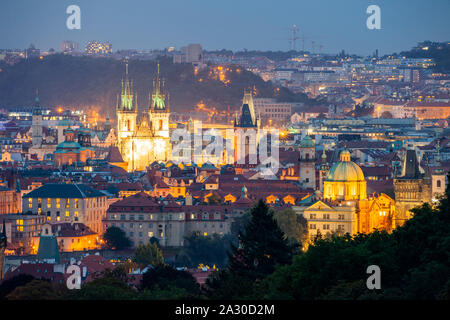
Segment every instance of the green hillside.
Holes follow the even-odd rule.
[[[123,61],[106,58],[78,57],[57,54],[38,59],[24,60],[13,66],[1,66],[0,79],[0,106],[4,107],[27,106],[34,104],[35,89],[38,88],[41,103],[46,106],[55,106],[59,105],[69,108],[86,108],[94,106],[109,115],[113,115],[117,96],[121,89],[121,81],[124,76],[125,69]],[[235,110],[239,107],[243,94],[244,89],[249,89],[255,87],[260,97],[277,97],[284,101],[296,101],[312,103],[306,96],[301,94],[297,95],[286,89],[276,90],[271,83],[265,82],[259,77],[239,67],[233,67],[224,73],[229,83],[220,80],[212,65],[195,75],[193,68],[190,64],[173,64],[171,59],[166,57],[159,58],[162,77],[166,79],[167,90],[170,94],[170,106],[173,111],[188,111],[201,101],[208,106],[223,110],[229,105],[231,110]],[[156,71],[156,61],[131,60],[129,66],[129,74],[138,97],[138,103],[140,110],[144,110],[148,105],[148,99]]]

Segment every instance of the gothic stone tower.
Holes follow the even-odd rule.
[[[36,94],[35,105],[33,109],[32,118],[32,143],[33,147],[40,148],[42,144],[43,139],[42,118],[42,110],[39,104],[39,98],[37,94],[36,92]]]
[[[325,146],[321,157],[321,164],[319,170],[319,189],[322,194],[323,194],[324,190],[324,181],[327,174],[329,170],[329,167],[327,163],[327,157],[325,151]]]
[[[424,203],[425,202],[431,202],[431,179],[427,178],[425,174],[421,172],[416,153],[414,150],[407,150],[405,156],[404,156],[400,175],[394,179],[395,204],[396,208],[396,214],[394,220],[396,226],[400,226],[404,224],[406,220],[410,219],[412,216],[411,209]]]
[[[168,105],[165,92],[164,83],[161,79],[160,74],[160,66],[158,62],[157,67],[157,74],[156,78],[153,82],[153,91],[149,104],[148,114],[150,127],[154,138],[154,153],[157,161],[166,161],[170,159],[171,150],[169,126],[170,109]]]
[[[315,145],[313,140],[308,135],[301,141],[299,149],[300,154],[299,165],[299,179],[301,184],[303,188],[314,189],[316,188],[316,181],[315,176],[316,178],[315,165]]]
[[[252,161],[251,159],[257,160],[258,143],[260,138],[260,118],[256,116],[253,102],[252,93],[244,91],[244,95],[240,118],[236,115],[234,126],[235,128],[235,142],[234,146],[235,154],[235,161],[240,164],[245,164],[246,161]]]
[[[127,154],[129,150],[126,150],[127,143],[126,142],[127,138],[132,136],[136,128],[137,115],[138,115],[136,99],[134,102],[133,100],[135,96],[132,91],[132,85],[129,80],[128,75],[128,61],[126,61],[126,74],[125,83],[122,79],[122,90],[119,103],[119,95],[116,108],[117,120],[117,141],[118,147],[123,157],[127,158]]]

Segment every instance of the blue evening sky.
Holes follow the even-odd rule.
[[[335,53],[344,49],[348,52],[360,54],[372,54],[378,47],[380,55],[409,49],[422,40],[450,41],[450,0],[236,0],[121,0],[0,0],[0,48],[26,48],[32,43],[44,50],[51,48],[58,50],[62,40],[75,40],[83,48],[89,40],[110,41],[114,49],[161,49],[171,46],[180,47],[190,43],[199,43],[207,50],[221,49],[242,50],[289,50],[289,28],[295,23],[306,37],[305,50],[311,50],[311,41],[315,40],[317,52],[319,45],[323,45],[323,52]],[[81,30],[67,30],[66,25],[66,7],[72,4],[80,5],[81,11]],[[381,7],[381,30],[367,30],[366,25],[366,9],[371,3]],[[301,49],[302,41],[297,40],[297,49]]]

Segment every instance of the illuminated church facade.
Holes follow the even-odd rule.
[[[311,241],[319,234],[323,236],[334,233],[339,234],[346,234],[369,233],[375,230],[385,230],[389,232],[395,228],[394,220],[395,214],[395,201],[387,195],[382,193],[378,195],[367,195],[366,182],[364,175],[360,167],[350,159],[350,152],[344,149],[340,154],[340,161],[334,163],[332,167],[326,172],[321,180],[323,193],[316,191],[316,202],[309,206],[298,206],[293,208],[298,214],[302,214],[308,222],[308,236]],[[320,168],[323,171],[329,168]]]
[[[145,170],[147,166],[156,161],[168,161],[171,153],[171,146],[169,132],[169,122],[170,110],[167,104],[166,94],[164,92],[164,82],[161,81],[159,67],[159,62],[157,68],[157,74],[156,78],[153,82],[153,92],[149,97],[149,104],[147,109],[140,117],[138,113],[137,98],[128,76],[128,62],[126,62],[126,70],[125,81],[122,81],[122,89],[121,94],[118,98],[116,109],[117,119],[117,145],[124,160],[127,164],[128,172],[139,170]]]

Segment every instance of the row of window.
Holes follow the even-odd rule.
[[[47,198],[46,203],[47,208],[51,208],[53,205],[57,208],[61,208],[62,202],[65,208],[69,208],[72,202],[73,208],[79,208],[79,199],[75,198],[73,199],[69,198],[63,199],[63,201],[59,198]],[[91,208],[105,206],[106,204],[106,197],[102,197],[98,198],[85,198],[87,208]],[[28,207],[31,208],[33,207],[33,198],[28,198]],[[42,198],[37,198],[38,209],[42,207]]]
[[[330,230],[330,225],[328,224],[323,224],[322,227],[323,230]],[[316,224],[310,224],[309,227],[309,229],[313,230],[318,229]],[[345,229],[345,225],[338,225],[337,228],[337,230],[339,230],[343,231]]]
[[[330,220],[330,214],[323,214],[322,218],[325,220]],[[345,220],[345,215],[343,214],[338,214],[338,220]],[[315,214],[310,214],[310,219],[317,219],[317,215]]]
[[[46,205],[47,208],[52,208],[52,202],[56,208],[61,208],[61,199],[59,198],[54,199],[50,198],[47,198]],[[70,202],[74,203],[73,204],[74,208],[78,208],[79,206],[79,199],[72,199],[72,201],[70,201],[71,199],[67,198],[69,199],[65,199],[64,203],[64,207],[66,208],[70,208]],[[33,207],[33,198],[28,198],[28,207],[31,208]],[[42,198],[38,198],[37,201],[38,205],[38,209],[42,207]]]

